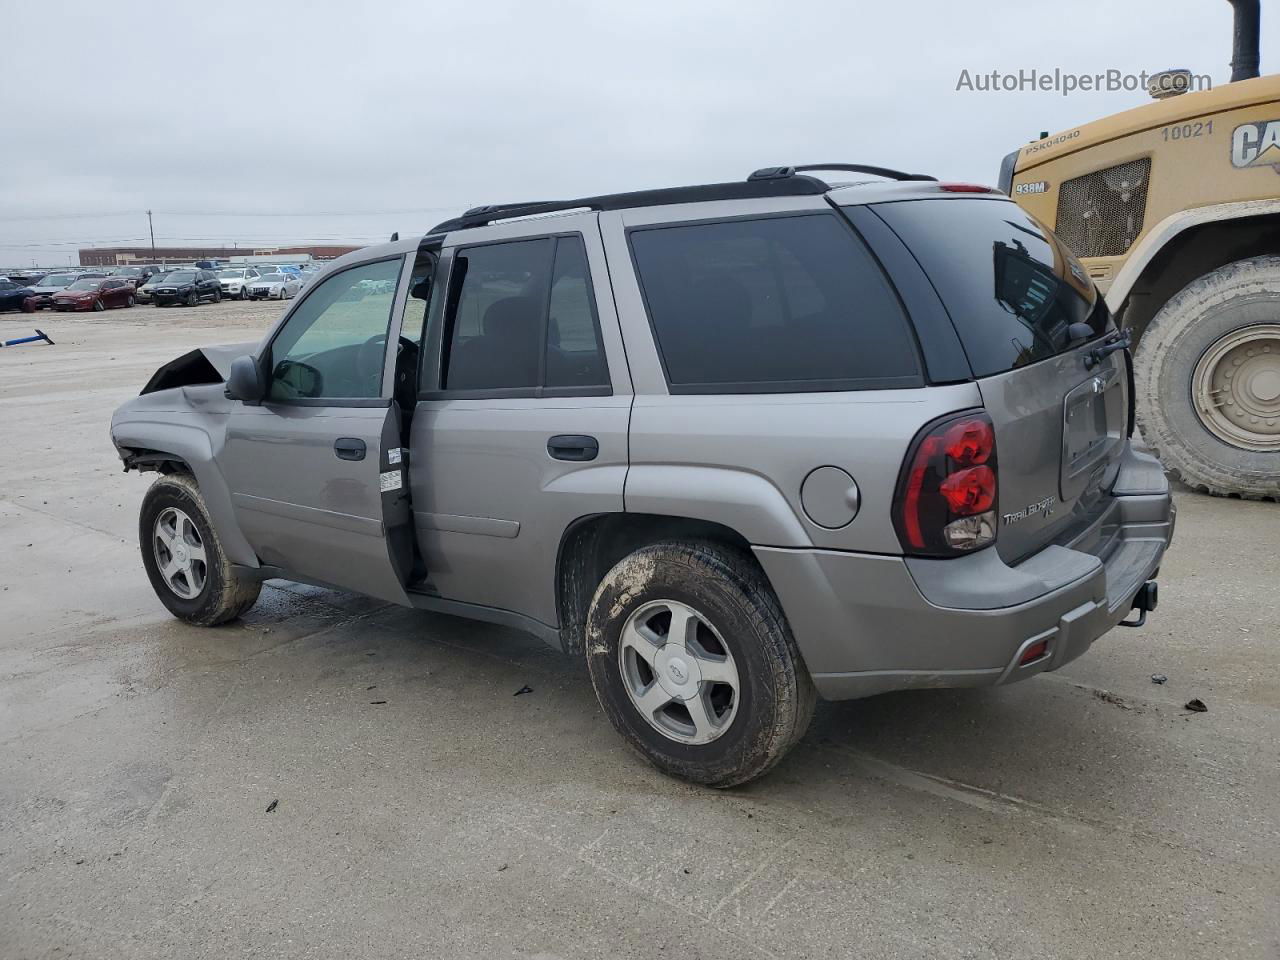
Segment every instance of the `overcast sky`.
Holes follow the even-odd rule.
[[[1182,65],[1224,84],[1230,75],[1231,9],[1225,0],[1027,0],[887,2],[605,2],[302,2],[179,4],[59,4],[5,2],[5,54],[0,60],[0,265],[65,264],[80,245],[147,241],[146,208],[154,209],[156,242],[379,241],[393,232],[420,232],[466,206],[742,178],[759,166],[836,160],[875,163],[964,180],[994,182],[1001,156],[1033,137],[1146,102],[1144,93],[957,92],[961,70],[1149,71]],[[1279,36],[1263,12],[1263,73],[1274,63]]]

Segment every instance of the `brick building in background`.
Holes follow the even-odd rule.
[[[359,246],[335,245],[309,246],[308,245],[259,247],[245,246],[227,248],[206,246],[156,247],[153,253],[151,247],[120,246],[83,248],[79,252],[79,265],[84,266],[112,266],[205,260],[229,261],[232,257],[255,256],[309,256],[318,260],[330,260],[357,250]]]

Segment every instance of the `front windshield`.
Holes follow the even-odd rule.
[[[55,274],[44,277],[39,283],[40,286],[47,286],[52,287],[59,286],[64,287],[76,281],[74,275],[66,275]]]
[[[172,283],[184,283],[193,281],[195,277],[195,273],[191,271],[178,271],[170,274],[166,276],[165,281]]]
[[[272,273],[263,275],[259,279],[260,281],[266,283],[276,283],[285,281],[289,278],[280,273]]]
[[[99,288],[101,281],[94,279],[79,280],[71,284],[67,289],[74,290],[95,290]]]
[[[241,269],[223,269],[216,274],[219,279],[239,279],[244,277],[245,271]]]

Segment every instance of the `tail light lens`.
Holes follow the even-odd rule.
[[[942,557],[971,552],[996,541],[997,494],[997,458],[993,423],[985,412],[973,411],[937,420],[923,428],[911,445],[900,477],[894,507],[895,527],[905,552],[916,555]]]

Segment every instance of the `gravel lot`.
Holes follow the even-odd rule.
[[[435,957],[740,957],[1277,958],[1280,944],[1280,504],[1223,501],[1180,492],[1178,538],[1161,574],[1161,606],[1144,630],[1116,630],[1066,670],[998,691],[922,692],[820,706],[809,736],[771,776],[744,789],[715,793],[663,778],[627,752],[598,710],[584,670],[529,638],[504,630],[308,587],[273,583],[246,620],[211,631],[173,621],[154,598],[138,559],[135,514],[148,480],[122,473],[106,434],[111,411],[165,361],[199,344],[257,339],[282,305],[227,302],[190,309],[132,308],[98,315],[0,315],[0,340],[43,328],[58,344],[0,351],[0,958]],[[1202,715],[1181,708],[1193,696],[1209,705]]]

